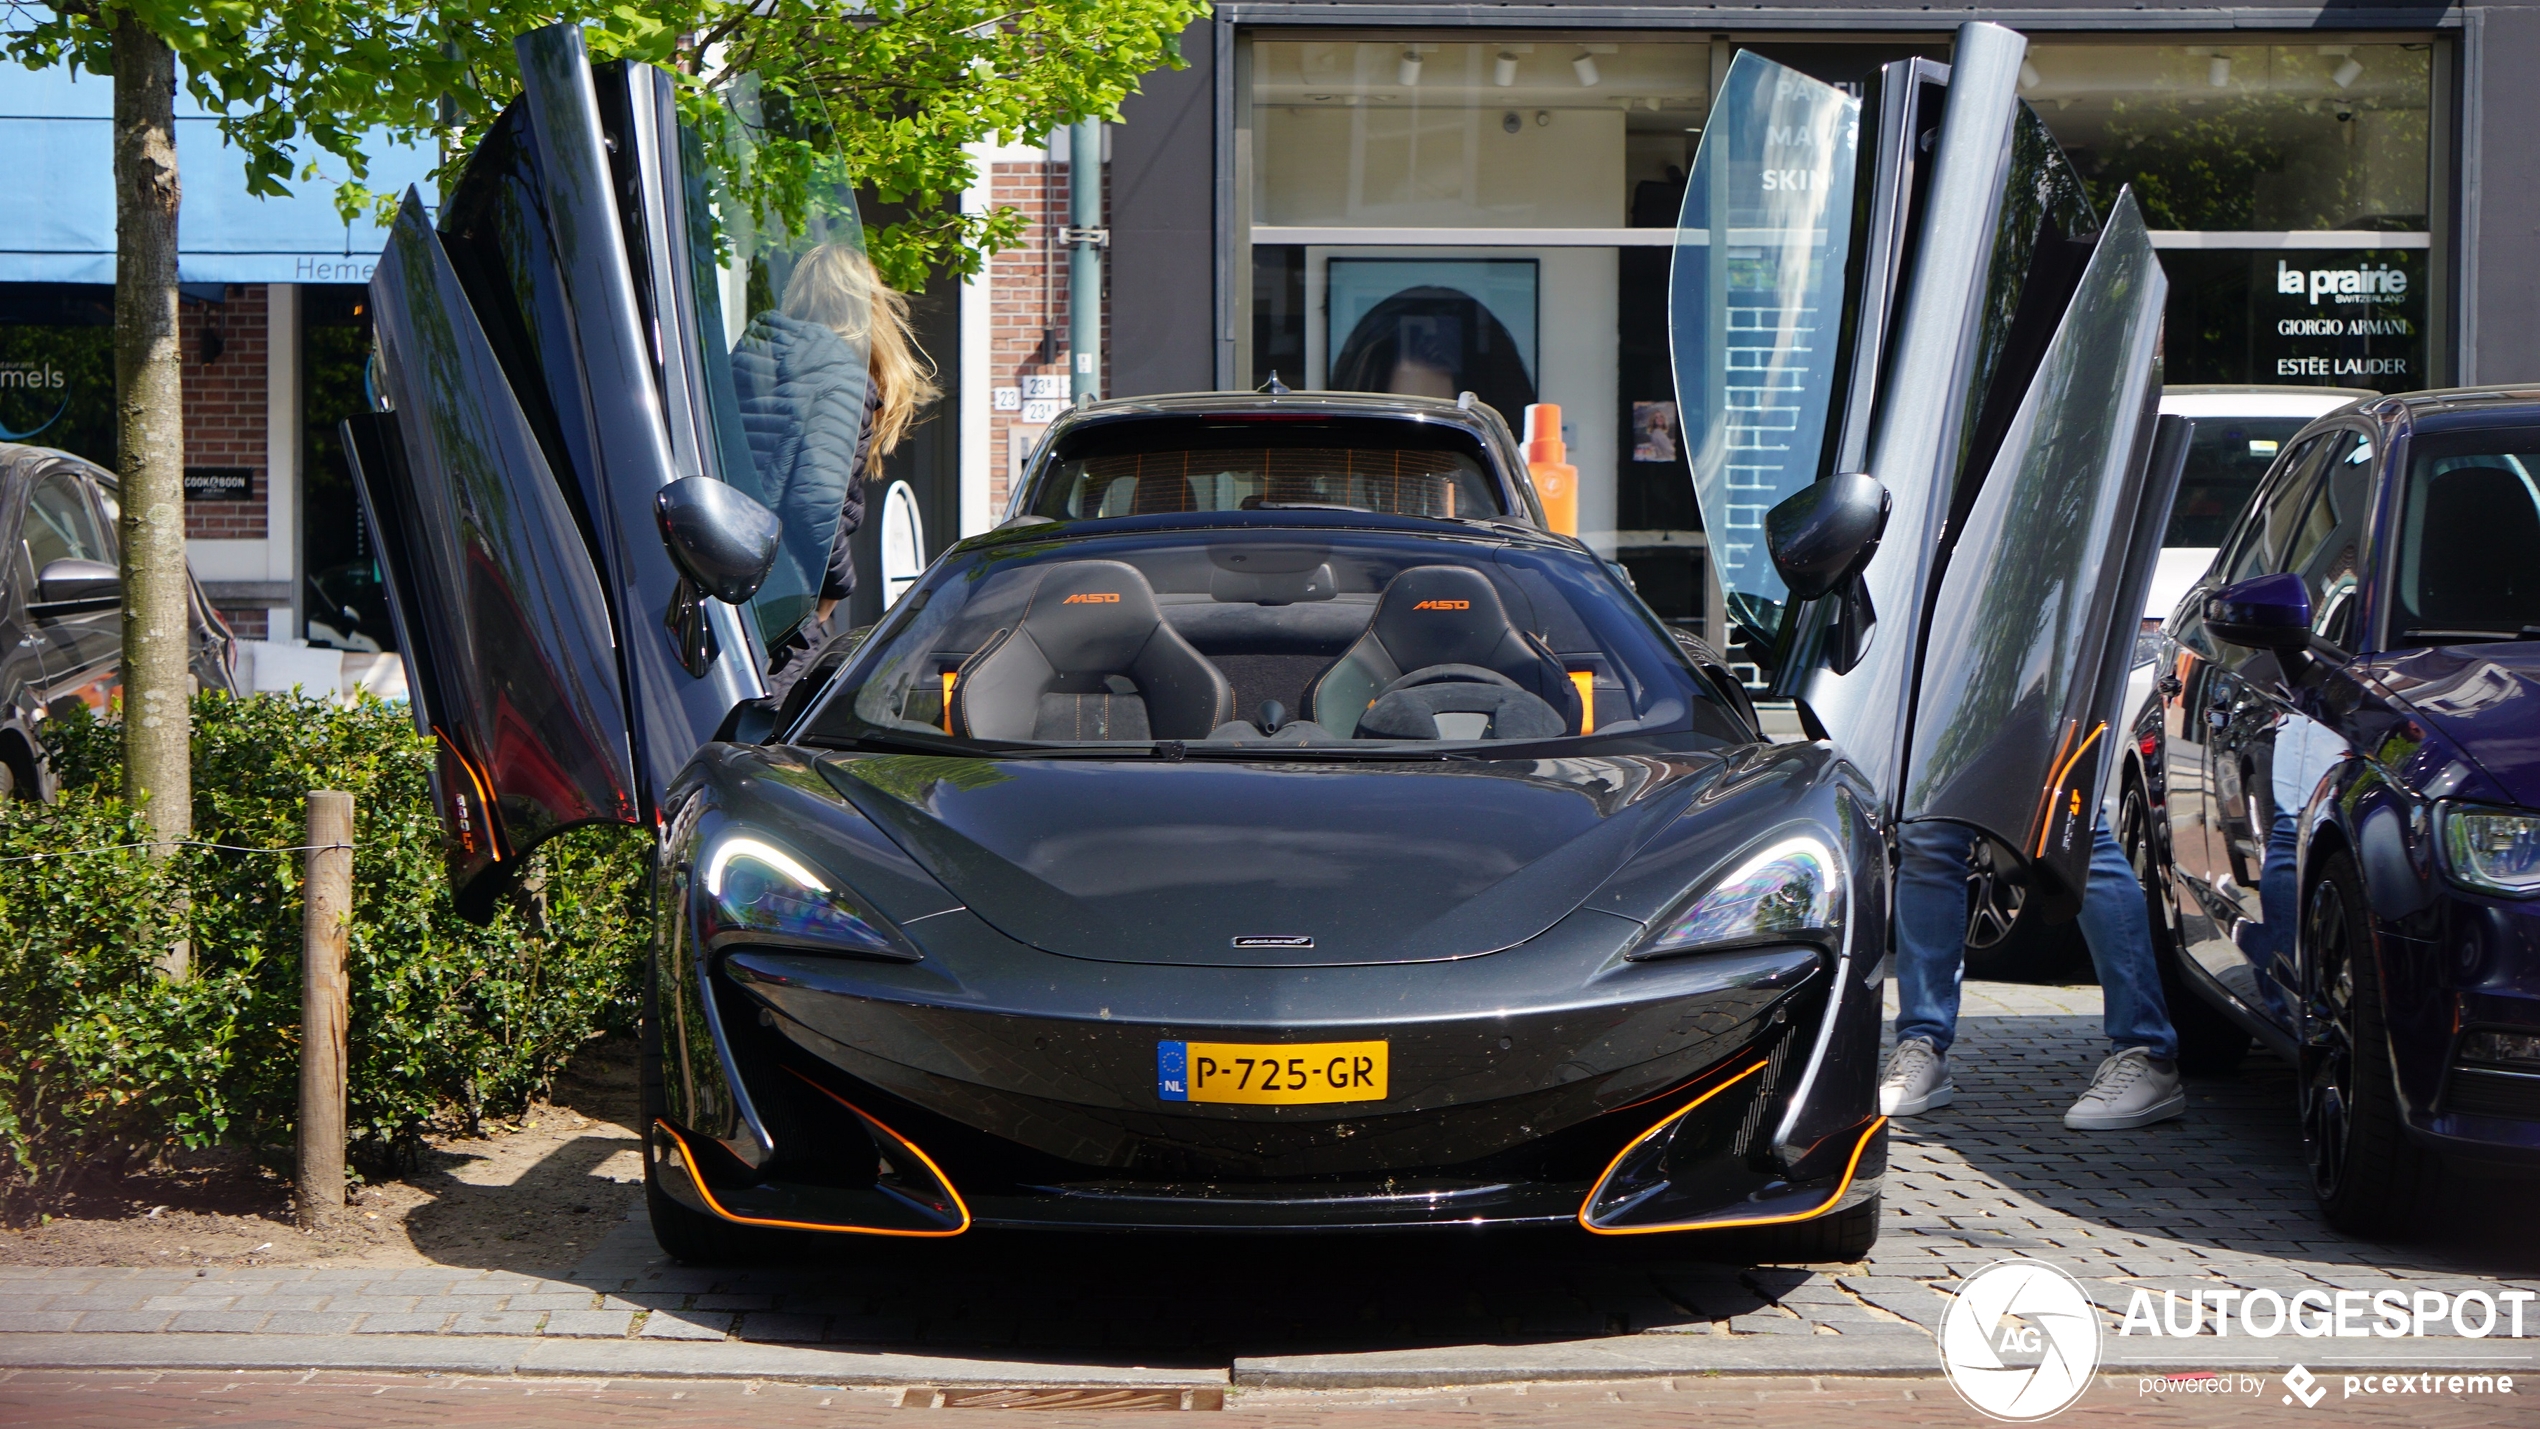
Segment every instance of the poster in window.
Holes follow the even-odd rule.
[[[1451,399],[1469,389],[1514,426],[1522,422],[1524,408],[1537,400],[1536,369],[1538,267],[1534,259],[1406,259],[1332,258],[1327,265],[1329,389],[1396,393]]]
[[[1637,401],[1632,404],[1632,461],[1646,463],[1674,463],[1680,453],[1677,431],[1677,408],[1673,401]]]

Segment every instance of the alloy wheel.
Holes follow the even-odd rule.
[[[2300,1116],[2305,1153],[2317,1194],[2325,1201],[2336,1197],[2344,1177],[2353,1127],[2355,1003],[2352,965],[2355,947],[2344,898],[2333,881],[2324,879],[2313,891],[2303,931],[2305,944],[2302,1038],[2299,1061]]]

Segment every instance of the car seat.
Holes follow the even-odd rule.
[[[2511,631],[2540,621],[2540,514],[2522,477],[2506,467],[2482,464],[2445,470],[2428,480],[2419,542],[2417,620],[2431,626]]]
[[[1152,739],[1200,739],[1233,717],[1234,691],[1222,673],[1162,619],[1150,584],[1137,569],[1118,561],[1072,561],[1047,567],[1018,623],[994,636],[955,674],[952,708],[953,731],[976,739],[1051,741],[1142,741]]]
[[[1552,651],[1511,622],[1494,584],[1480,572],[1464,566],[1436,565],[1403,569],[1385,587],[1367,631],[1306,689],[1303,705],[1317,724],[1343,738],[1356,732],[1362,717],[1388,686],[1410,675],[1446,666],[1474,667],[1502,678],[1547,704],[1567,731],[1579,727],[1579,701],[1576,688]]]

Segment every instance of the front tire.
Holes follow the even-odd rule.
[[[2392,1238],[2417,1228],[2438,1192],[2440,1159],[2409,1137],[2399,1103],[2390,1055],[2380,976],[2359,870],[2347,854],[2328,855],[2308,899],[2300,934],[2303,995],[2297,1086],[2304,1152],[2325,1219],[2339,1231],[2371,1238]]]
[[[2178,924],[2169,894],[2166,876],[2156,862],[2148,800],[2140,784],[2129,778],[2120,806],[2119,841],[2142,888],[2164,1003],[2179,1043],[2179,1063],[2186,1072],[2201,1075],[2225,1075],[2237,1070],[2251,1047],[2250,1033],[2209,1001],[2189,981],[2183,969]]]

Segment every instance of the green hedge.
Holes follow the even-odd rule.
[[[156,865],[137,847],[143,827],[117,796],[119,730],[77,714],[49,722],[47,755],[67,785],[57,803],[0,809],[0,1139],[0,1219],[23,1220],[77,1190],[82,1177],[119,1172],[172,1146],[246,1145],[277,1165],[288,1158],[297,1091],[303,855],[193,848]],[[589,830],[554,840],[534,856],[521,890],[486,928],[460,920],[448,899],[428,781],[433,752],[404,709],[371,701],[344,709],[283,697],[204,694],[194,702],[195,839],[264,849],[302,843],[306,790],[348,789],[357,799],[348,1118],[356,1161],[378,1169],[399,1157],[435,1117],[467,1125],[520,1110],[594,1031],[632,1029],[640,983],[646,838],[633,830]],[[181,936],[191,940],[193,976],[172,982],[157,972],[162,952]]]

